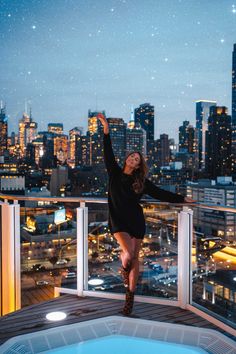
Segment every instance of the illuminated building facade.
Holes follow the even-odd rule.
[[[149,103],[143,103],[145,104],[141,104],[138,108],[136,108],[134,112],[134,116],[135,124],[140,124],[141,128],[145,130],[146,132],[146,152],[148,163],[151,166],[153,162],[153,157],[152,159],[154,148],[154,106],[153,106]]]
[[[61,123],[49,123],[48,126],[48,132],[58,134],[63,134],[63,124]]]
[[[20,153],[21,157],[24,157],[26,154],[26,150],[27,144],[32,142],[36,137],[37,133],[37,123],[32,120],[31,114],[30,112],[30,116],[25,113],[24,113],[22,118],[19,122],[19,139]]]
[[[93,111],[89,110],[88,113],[88,132],[93,135],[93,134],[97,134],[99,130],[99,126],[101,125],[100,121],[97,119],[97,115],[98,113],[102,113],[105,117],[105,111]]]
[[[212,106],[216,106],[216,101],[202,100],[198,100],[200,101],[196,101],[196,126],[197,132],[198,152],[199,168],[200,170],[204,170],[205,166],[206,152],[206,132],[208,128],[208,119],[210,112],[210,107]]]
[[[80,136],[76,136],[76,147],[75,162],[75,166],[88,166],[90,163],[89,144],[90,136],[88,135],[84,136],[84,135]]]
[[[144,157],[145,159],[147,155],[146,145],[147,147],[146,138],[146,131],[143,129],[142,129],[140,125],[136,125],[135,128],[126,130],[126,154],[127,154],[134,151],[138,151],[142,153]]]
[[[235,177],[236,175],[236,44],[235,42],[232,56],[232,159],[233,171]]]
[[[69,150],[68,163],[70,166],[71,167],[75,167],[77,148],[76,149],[77,141],[77,137],[82,135],[83,130],[82,129],[82,128],[75,127],[69,131]]]
[[[6,114],[5,109],[5,107],[1,107],[0,112],[0,156],[5,154],[4,153],[6,152],[7,148],[8,127],[8,123]]]
[[[236,204],[236,185],[233,184],[231,175],[224,177],[219,177],[215,180],[200,180],[197,182],[187,182],[187,195],[201,204],[224,205],[230,207],[235,208]],[[236,239],[236,214],[220,211],[197,208],[194,212],[194,224],[197,232],[205,232],[207,236],[221,237],[223,239],[234,243]]]
[[[227,107],[214,106],[210,108],[210,115],[208,119],[208,130],[206,134],[206,171],[210,178],[214,178],[218,176],[231,176],[232,172],[231,140],[232,129],[231,126],[231,116],[227,114],[228,112]]]
[[[97,118],[97,114],[102,113],[105,117],[105,111],[99,111],[101,112],[96,111],[92,112],[90,109],[88,112],[88,138],[89,136],[88,142],[89,160],[89,164],[90,166],[99,165],[104,165],[103,150],[102,143],[103,129],[102,125],[98,119]]]
[[[65,163],[68,157],[68,136],[63,134],[59,135],[59,134],[54,137],[54,157],[55,155],[60,163]]]

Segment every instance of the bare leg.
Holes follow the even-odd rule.
[[[116,232],[118,233],[114,233],[114,237],[115,237],[120,246],[122,251],[121,256],[122,266],[125,268],[129,267],[132,261],[134,253],[134,248],[132,240],[129,234],[125,232]]]
[[[139,275],[139,254],[141,246],[142,240],[138,239],[132,238],[133,252],[134,255],[132,261],[131,270],[129,274],[129,290],[132,292],[134,292],[136,287]]]

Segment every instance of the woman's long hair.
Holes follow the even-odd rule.
[[[142,154],[138,151],[135,151],[130,153],[126,156],[122,171],[123,169],[123,172],[126,164],[126,161],[129,156],[134,153],[138,153],[140,157],[140,163],[139,167],[135,170],[133,171],[132,175],[134,178],[134,182],[132,185],[133,189],[137,194],[142,193],[143,189],[144,189],[145,177],[147,176],[148,172],[148,167],[144,158]]]

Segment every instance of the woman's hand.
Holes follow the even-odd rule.
[[[100,121],[103,126],[104,129],[104,133],[107,134],[109,133],[109,126],[107,121],[105,117],[102,113],[98,113],[97,116],[97,117]]]
[[[196,203],[197,201],[191,198],[187,197],[185,197],[184,200],[185,203]]]

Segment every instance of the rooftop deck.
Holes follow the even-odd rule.
[[[123,301],[119,300],[90,297],[79,297],[75,295],[63,295],[59,297],[36,305],[32,305],[0,318],[0,344],[15,336],[47,329],[63,325],[86,321],[107,316],[118,315],[123,316],[118,312],[122,309]],[[236,339],[202,318],[191,312],[177,307],[154,304],[136,302],[134,308],[132,317],[149,320],[188,325],[218,330],[218,331],[227,335],[233,339]],[[67,318],[59,322],[50,322],[45,318],[46,314],[53,311],[63,311],[67,313]]]

